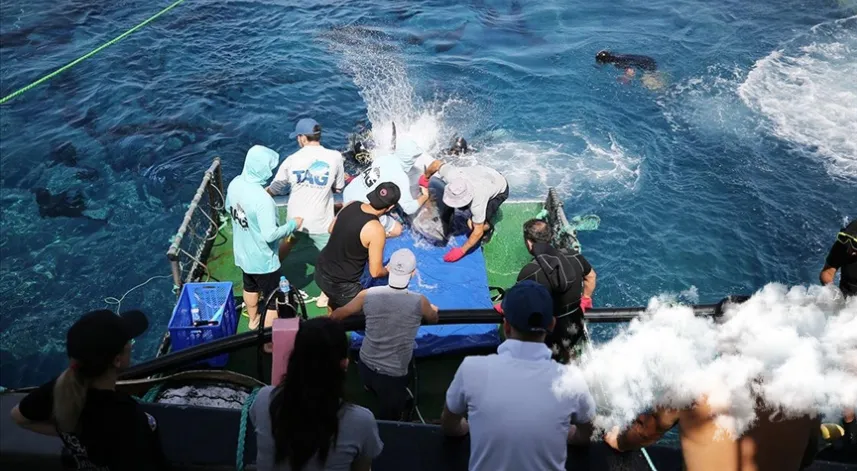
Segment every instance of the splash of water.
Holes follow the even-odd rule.
[[[818,25],[780,49],[759,60],[738,89],[738,94],[747,106],[765,115],[770,122],[773,134],[783,139],[804,147],[813,154],[825,159],[830,175],[857,179],[857,78],[857,16],[848,18]]]
[[[652,299],[645,314],[612,340],[586,351],[579,364],[599,407],[594,425],[601,430],[628,426],[638,415],[659,407],[687,408],[703,397],[719,414],[715,421],[727,436],[739,436],[754,425],[757,418],[756,398],[788,418],[820,414],[837,415],[843,408],[857,406],[857,298],[845,300],[833,286],[792,287],[771,283],[742,304],[730,305],[720,322],[694,316],[692,308],[661,298]],[[570,392],[574,370],[571,366],[564,378],[555,385],[556,394]]]
[[[466,100],[456,97],[437,97],[433,100],[424,101],[416,93],[398,44],[381,32],[370,28],[353,26],[338,29],[328,33],[330,49],[339,56],[339,67],[352,78],[367,108],[367,116],[371,126],[376,147],[375,154],[391,150],[393,122],[396,126],[397,136],[411,138],[426,151],[434,151],[447,147],[453,136],[474,128],[477,114]]]

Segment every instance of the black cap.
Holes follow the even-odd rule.
[[[72,325],[67,334],[67,353],[69,357],[75,360],[81,372],[88,376],[96,376],[104,372],[116,355],[120,354],[125,346],[130,340],[143,334],[148,329],[148,321],[146,315],[140,311],[132,310],[118,315],[109,310],[95,310],[84,315]]]
[[[383,182],[377,186],[374,190],[367,195],[370,205],[377,210],[381,210],[397,204],[401,195],[399,187],[395,184],[391,182]]]

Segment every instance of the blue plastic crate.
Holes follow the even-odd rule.
[[[237,329],[237,315],[232,291],[234,283],[228,282],[214,282],[210,283],[188,283],[183,286],[178,302],[174,309],[168,328],[170,334],[172,351],[178,351],[193,346],[234,335]],[[199,310],[199,320],[216,321],[214,325],[194,326],[191,314],[191,295],[195,299]],[[201,362],[213,367],[224,367],[228,360],[228,354],[223,354]]]

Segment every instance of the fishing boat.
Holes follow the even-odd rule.
[[[543,201],[509,200],[502,206],[492,241],[467,257],[473,273],[454,290],[434,291],[436,284],[431,264],[420,266],[422,277],[414,289],[427,289],[432,302],[440,307],[438,325],[421,327],[415,350],[415,377],[409,389],[412,398],[409,408],[410,422],[378,422],[384,451],[373,463],[372,470],[468,470],[469,439],[446,439],[437,425],[446,389],[465,355],[493,353],[501,341],[500,318],[491,306],[502,294],[502,287],[513,286],[519,269],[531,259],[520,236],[523,222],[536,216],[550,221],[558,246],[580,248],[577,231],[593,221],[568,220],[555,191],[551,188]],[[270,383],[276,366],[270,354],[263,353],[262,346],[276,337],[271,328],[250,331],[247,318],[236,314],[234,334],[191,345],[178,345],[178,339],[166,331],[155,358],[125,370],[118,387],[140,398],[146,411],[157,418],[166,456],[177,470],[210,470],[255,469],[255,437],[247,415],[257,389]],[[242,312],[241,273],[233,264],[230,220],[223,215],[224,187],[220,159],[215,159],[207,171],[166,254],[178,295],[186,286],[231,283],[231,300],[237,313]],[[569,447],[567,470],[681,470],[682,456],[677,444],[658,444],[637,452],[617,453],[600,442],[584,447]],[[16,427],[5,413],[0,420],[0,464],[4,469],[61,470],[61,444],[58,440],[33,434]],[[318,252],[309,244],[295,247],[284,263],[283,270],[299,300],[295,320],[327,314],[312,301],[321,293],[311,277]],[[627,322],[645,311],[643,307],[624,308],[595,308],[587,312],[587,323]],[[349,369],[346,392],[351,401],[373,409],[376,399],[363,388],[354,367]],[[357,353],[365,323],[361,315],[344,320],[352,338],[352,352]],[[817,459],[807,470],[832,471],[856,469],[853,464]],[[9,410],[21,399],[27,388],[0,395],[0,409]],[[405,234],[398,242],[389,241],[392,250],[404,244],[424,253],[433,248],[420,246]],[[721,303],[693,306],[697,316],[714,316]],[[276,198],[284,219],[288,213],[288,198]],[[457,264],[456,271],[469,270]]]

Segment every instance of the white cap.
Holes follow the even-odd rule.
[[[408,286],[411,276],[416,268],[416,261],[415,256],[411,250],[403,248],[398,250],[392,254],[388,267],[389,272],[388,283],[390,287],[403,289]]]

